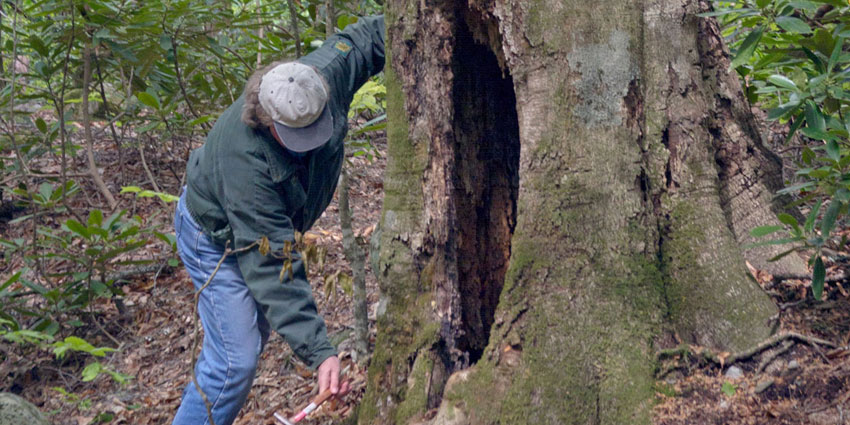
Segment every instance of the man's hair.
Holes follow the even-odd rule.
[[[264,110],[259,101],[259,87],[263,76],[269,71],[279,65],[290,61],[276,61],[266,66],[259,69],[252,74],[247,83],[244,90],[244,101],[241,118],[244,123],[252,128],[257,128],[263,126],[271,128],[273,121],[269,114]]]
[[[259,89],[262,78],[265,74],[279,65],[290,62],[290,60],[274,61],[265,67],[259,69],[252,74],[247,83],[244,90],[244,101],[241,118],[243,122],[251,128],[270,127],[274,124],[270,115],[264,109],[259,101]],[[318,73],[326,91],[329,93],[329,87],[327,81],[315,67],[312,68]]]

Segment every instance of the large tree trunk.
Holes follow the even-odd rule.
[[[729,66],[715,23],[695,16],[708,6],[696,0],[522,1],[499,0],[433,1],[395,0],[387,2],[390,65],[387,70],[390,123],[379,275],[388,306],[378,323],[378,340],[359,417],[361,423],[489,423],[616,424],[649,422],[656,351],[681,341],[734,352],[768,337],[775,306],[747,275],[742,249],[751,227],[773,221],[772,191],[779,168],[775,157],[766,150]],[[747,257],[763,268],[771,250],[750,250]],[[776,268],[801,271],[805,264],[791,255]]]

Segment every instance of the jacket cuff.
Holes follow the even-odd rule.
[[[335,348],[332,347],[324,348],[314,353],[311,357],[308,365],[311,370],[317,370],[320,365],[329,357],[334,356],[338,354]]]

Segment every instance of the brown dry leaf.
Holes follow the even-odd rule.
[[[258,249],[261,255],[266,256],[270,251],[270,244],[269,239],[265,236],[263,236],[259,241],[259,245]]]
[[[722,352],[718,354],[717,355],[717,356],[720,362],[720,367],[721,371],[724,368],[726,359],[730,356],[731,356],[731,352]]]
[[[303,234],[302,239],[303,245],[308,246],[317,245],[318,242],[320,238],[319,234],[316,233],[312,231],[307,231],[307,232]]]
[[[376,223],[371,224],[371,225],[364,228],[359,232],[355,232],[356,236],[364,239],[368,239],[372,234],[374,231],[376,227]]]
[[[846,290],[845,289],[841,283],[842,282],[834,282],[834,284],[839,290],[839,291],[842,295],[842,296],[846,297],[850,296],[850,293]]]
[[[313,377],[313,372],[308,369],[300,364],[296,364],[295,366],[295,370],[296,374],[303,378],[308,379]]]
[[[750,273],[754,279],[758,280],[758,269],[755,268],[749,261],[745,261],[745,263]]]
[[[87,425],[89,424],[94,420],[95,416],[90,416],[76,415],[78,416],[74,416],[74,420],[76,421],[78,425]]]

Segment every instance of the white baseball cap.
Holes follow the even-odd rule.
[[[329,140],[333,132],[333,119],[328,106],[328,93],[320,75],[310,66],[296,62],[289,62],[277,66],[264,75],[259,86],[259,103],[274,121],[275,130],[286,148],[296,152],[306,152],[321,146]]]

